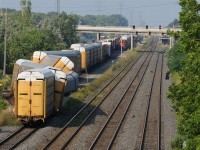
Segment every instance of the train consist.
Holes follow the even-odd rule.
[[[97,43],[87,44],[78,43],[76,44],[72,44],[69,50],[65,50],[57,51],[54,50],[50,51],[35,51],[33,54],[32,60],[26,60],[22,59],[18,60],[14,66],[13,72],[12,85],[14,93],[15,100],[14,113],[17,119],[22,122],[27,123],[34,122],[40,120],[44,122],[48,117],[56,111],[59,111],[61,107],[64,94],[72,92],[77,90],[79,85],[79,75],[83,71],[95,66],[96,64],[104,62],[106,58],[110,57],[112,52],[120,46],[119,43],[124,43],[123,48],[127,49],[130,44],[129,38],[123,39],[124,42],[120,42],[120,37],[114,37],[116,38],[104,40]]]

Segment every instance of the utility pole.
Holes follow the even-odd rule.
[[[120,44],[121,42],[121,60],[122,58],[123,51],[122,46],[122,30],[121,33],[121,37],[120,40],[121,38]],[[122,2],[120,0],[120,14],[122,18]],[[120,19],[120,26],[122,26],[122,23]]]
[[[57,0],[57,13],[59,16],[60,10],[60,0]]]
[[[6,60],[7,46],[7,9],[6,7],[5,18],[5,28],[4,41],[4,62],[3,73],[3,77],[5,77],[6,71]]]

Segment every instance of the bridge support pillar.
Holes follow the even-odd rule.
[[[134,39],[133,32],[131,32],[131,51],[133,49]]]
[[[98,31],[96,41],[98,42],[100,39],[100,33]]]

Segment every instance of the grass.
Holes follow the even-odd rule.
[[[124,54],[123,59],[120,59],[107,71],[99,78],[95,80],[90,84],[82,88],[78,89],[78,91],[73,93],[67,97],[64,98],[64,105],[62,110],[60,111],[63,113],[67,115],[67,119],[64,121],[67,121],[81,109],[85,104],[88,101],[104,86],[105,86],[106,82],[107,82],[111,79],[126,65],[131,61],[129,60],[135,59],[138,54],[135,50],[133,51],[129,50]],[[82,116],[85,116],[90,113],[91,108],[92,110],[96,105],[96,103],[93,103],[93,105],[90,105],[90,110],[85,112],[79,117],[76,120],[72,125],[77,125],[81,122],[84,117]]]
[[[169,45],[165,45],[160,42],[158,42],[156,50],[161,51],[165,51],[169,50]]]
[[[21,125],[21,123],[16,121],[16,119],[13,114],[12,111],[11,107],[9,107],[5,110],[2,110],[0,113],[0,126],[12,126]]]

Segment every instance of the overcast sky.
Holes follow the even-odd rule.
[[[68,13],[73,13],[81,15],[91,14],[92,15],[102,15],[121,14],[128,19],[130,25],[137,25],[135,26],[147,25],[156,27],[160,25],[165,26],[172,22],[176,18],[178,18],[179,12],[181,8],[178,4],[178,0],[60,0],[60,11],[64,11]],[[31,0],[32,4],[32,12],[42,12],[57,11],[57,5],[56,7],[57,0]],[[20,0],[0,0],[0,8],[13,8],[20,11]]]

